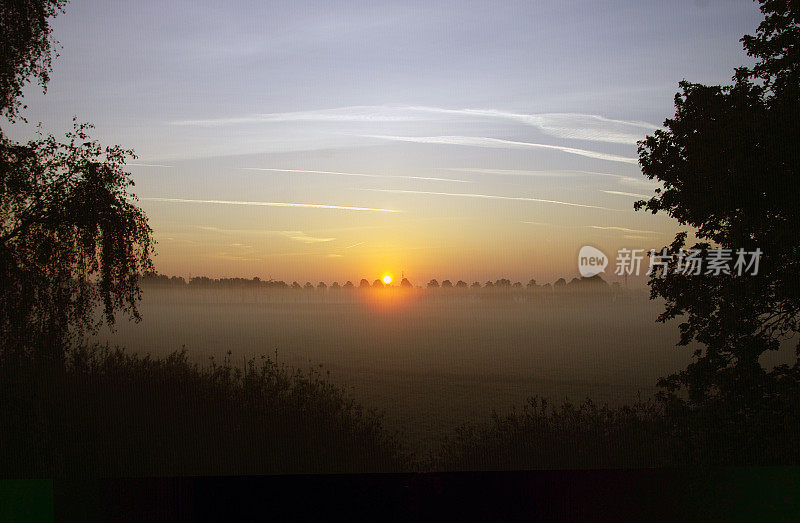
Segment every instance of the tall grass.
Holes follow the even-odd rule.
[[[348,472],[403,470],[411,461],[395,438],[382,427],[380,415],[364,409],[321,375],[319,369],[301,370],[289,368],[268,357],[250,360],[241,369],[233,366],[228,355],[223,362],[202,366],[188,362],[185,350],[159,360],[127,353],[120,349],[93,347],[72,351],[65,365],[49,365],[28,360],[4,361],[0,367],[0,474],[11,476],[125,476]]]
[[[202,367],[189,361],[184,350],[158,360],[107,347],[85,347],[72,351],[64,363],[55,364],[29,359],[0,359],[0,475],[5,477],[152,476],[292,473],[387,472],[422,470],[508,470],[730,465],[800,465],[800,397],[794,389],[756,404],[723,400],[692,406],[673,396],[620,407],[599,406],[588,400],[578,406],[568,402],[556,406],[534,396],[522,408],[502,415],[495,413],[485,422],[463,424],[424,460],[416,460],[382,425],[381,416],[360,406],[316,368],[303,371],[280,364],[275,357],[262,356],[236,368],[229,357]]]
[[[743,404],[722,400],[700,405],[691,405],[674,397],[669,400],[655,399],[620,407],[598,406],[589,399],[577,406],[568,402],[555,406],[540,398],[531,398],[521,411],[514,410],[504,415],[494,414],[488,422],[464,424],[445,440],[438,451],[428,457],[427,467],[439,470],[498,470],[690,467],[760,465],[800,465],[800,413],[795,392],[778,406],[771,400],[757,404]]]

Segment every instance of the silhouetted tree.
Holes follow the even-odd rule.
[[[535,279],[531,279],[527,284],[527,287],[530,289],[537,287],[537,284]]]
[[[553,285],[554,288],[560,288],[566,286],[567,283],[565,279],[563,278],[559,278]]]
[[[521,282],[515,282],[513,285],[514,288],[522,288],[522,286]]]
[[[339,283],[336,281],[335,281],[331,284],[330,288],[333,290],[338,290],[341,288]]]
[[[427,285],[428,288],[438,288],[439,286],[439,282],[435,279],[433,279],[429,281]]]
[[[577,288],[589,289],[597,290],[606,288],[608,285],[606,281],[602,278],[600,274],[595,275],[590,277],[577,277],[572,279],[568,284]]]
[[[304,286],[304,289],[307,290],[312,291],[314,290],[314,286],[310,282],[306,282]]]
[[[370,287],[370,285],[367,279],[361,279],[359,286],[361,289],[368,288]]]
[[[320,290],[326,290],[327,288],[327,284],[326,286],[325,282],[320,281],[317,286],[317,289]]]
[[[452,282],[449,280],[444,280],[441,285],[444,288],[452,288],[453,286]]]
[[[352,282],[348,280],[344,285],[343,288],[347,289],[351,289],[355,287],[354,286]]]
[[[384,286],[384,284],[382,280],[381,279],[377,279],[373,281],[372,287],[375,288],[383,288]]]
[[[494,283],[491,281],[487,281],[484,285],[485,288],[494,288]]]
[[[76,124],[63,143],[49,135],[22,144],[11,140],[0,130],[0,311],[0,352],[33,352],[61,359],[72,340],[98,328],[104,321],[110,325],[115,322],[115,312],[121,311],[136,319],[141,318],[135,304],[139,298],[141,276],[153,270],[151,258],[154,242],[145,215],[135,204],[136,198],[127,191],[133,184],[123,165],[134,153],[118,146],[104,147],[88,137],[89,124]],[[0,113],[13,122],[22,107],[22,88],[33,77],[44,89],[49,79],[52,45],[50,19],[63,9],[64,1],[31,0],[0,3],[0,24],[3,41],[0,56]],[[99,318],[94,314],[99,304],[101,313]]]
[[[300,284],[296,281],[293,281],[291,285],[291,288],[296,290],[300,290],[302,288]]]
[[[401,282],[400,286],[404,288],[411,288],[412,286],[411,282],[406,278],[404,276],[401,281]]]
[[[467,283],[461,280],[460,280],[456,283],[455,287],[460,288],[465,288],[467,287]]]
[[[478,282],[476,281],[472,283],[470,287],[476,289],[481,287],[481,284]]]
[[[504,288],[512,287],[511,286],[511,281],[507,279],[503,278],[499,279],[495,282],[495,287]]]
[[[145,214],[134,204],[136,198],[127,191],[133,184],[124,168],[125,160],[134,156],[132,152],[118,147],[103,147],[86,135],[89,125],[76,125],[63,144],[50,135],[21,145],[0,135],[0,281],[0,343],[7,349],[36,349],[60,357],[69,344],[68,338],[99,327],[94,314],[95,307],[100,304],[105,322],[113,325],[117,309],[139,320],[136,304],[140,294],[140,274],[152,270],[151,254],[154,244]]]
[[[49,21],[64,9],[67,0],[18,0],[3,2],[0,6],[0,25],[3,43],[0,61],[0,114],[12,121],[18,116],[19,111],[25,107],[22,103],[22,89],[29,81],[34,80],[46,91],[46,86],[49,81],[52,59],[52,49],[57,43],[51,37],[52,29]]]
[[[651,297],[665,299],[666,307],[658,321],[682,318],[680,344],[685,346],[696,340],[705,346],[694,353],[695,361],[684,370],[661,381],[670,393],[685,387],[694,403],[715,397],[763,398],[798,382],[800,371],[797,360],[767,373],[758,361],[763,352],[779,349],[780,340],[796,335],[800,318],[800,216],[800,28],[800,4],[792,1],[760,0],[765,18],[755,35],[742,38],[747,53],[758,60],[753,68],[737,68],[731,86],[709,86],[680,81],[681,90],[675,97],[676,116],[665,121],[663,128],[639,143],[639,162],[645,175],[664,184],[649,201],[637,201],[634,208],[667,213],[681,224],[695,228],[699,242],[691,246],[704,252],[712,245],[731,250],[735,260],[737,249],[763,252],[757,274],[690,275],[677,271],[677,256],[686,246],[687,232],[679,232],[668,249],[676,257],[665,272],[659,269],[650,279]]]

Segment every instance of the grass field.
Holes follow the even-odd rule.
[[[652,395],[657,378],[683,367],[689,360],[689,350],[676,350],[677,326],[654,323],[662,305],[650,301],[645,292],[532,294],[525,291],[492,292],[454,289],[395,291],[346,291],[216,290],[212,289],[182,290],[147,288],[141,307],[144,320],[140,324],[120,323],[115,333],[102,332],[99,339],[127,347],[131,351],[163,356],[185,345],[191,360],[204,364],[211,355],[218,359],[231,350],[233,364],[253,356],[278,352],[280,362],[303,368],[321,364],[333,383],[347,386],[354,397],[366,407],[384,411],[386,427],[396,431],[414,449],[421,452],[437,444],[439,437],[464,422],[486,420],[493,409],[503,412],[535,395],[559,402],[566,398],[579,402],[587,397],[616,406]]]

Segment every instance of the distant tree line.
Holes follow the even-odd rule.
[[[303,284],[296,281],[290,283],[280,280],[261,280],[258,276],[251,279],[243,278],[211,278],[203,276],[192,277],[188,280],[179,276],[170,276],[149,272],[142,276],[142,284],[147,285],[200,288],[257,288],[307,290],[326,290],[353,289],[357,287],[349,280],[342,284],[335,280],[329,285],[322,281],[315,285],[308,281]],[[562,277],[552,283],[538,284],[535,279],[531,279],[524,285],[519,281],[512,283],[510,279],[503,278],[483,283],[476,281],[470,284],[459,279],[455,284],[447,278],[441,282],[433,278],[425,285],[429,289],[468,289],[493,289],[506,290],[510,289],[547,290],[566,288],[606,288],[610,285],[598,275],[589,278],[576,277],[568,282]],[[371,283],[364,277],[357,286],[360,289],[390,288],[399,286],[384,283],[380,278]],[[402,278],[399,288],[414,288],[413,284],[406,278]],[[619,282],[613,282],[610,287],[619,287]]]

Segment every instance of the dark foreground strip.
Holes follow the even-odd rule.
[[[750,520],[796,520],[800,514],[800,467],[768,467],[697,470],[617,470],[431,473],[419,474],[300,475],[65,480],[0,480],[0,521],[61,521],[244,521],[262,520],[285,521],[309,520],[442,521],[480,521],[559,520],[577,521]]]

